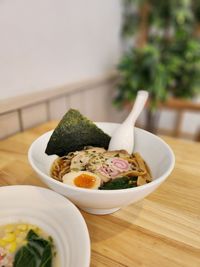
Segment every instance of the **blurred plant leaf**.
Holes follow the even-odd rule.
[[[194,0],[145,0],[141,1],[137,0],[125,0],[124,17],[124,23],[122,30],[125,36],[136,36],[141,29],[141,22],[140,11],[144,4],[148,4],[149,8],[147,21],[149,22],[148,28],[146,45],[139,47],[134,47],[123,55],[118,65],[118,69],[120,74],[120,80],[115,101],[119,105],[127,101],[132,101],[135,97],[139,89],[144,89],[149,91],[152,101],[152,107],[156,106],[158,102],[163,101],[167,98],[169,94],[180,97],[192,97],[196,93],[200,91],[200,41],[194,33],[197,24],[200,23],[200,1]]]

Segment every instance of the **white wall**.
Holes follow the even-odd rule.
[[[111,69],[117,63],[120,52],[120,27],[121,21],[120,0],[18,0],[0,0],[0,100],[8,97],[69,83],[101,75]]]

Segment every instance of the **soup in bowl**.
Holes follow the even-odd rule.
[[[58,157],[57,155],[47,155],[45,152],[46,148],[53,131],[47,132],[35,140],[29,148],[28,157],[30,164],[42,181],[52,189],[57,192],[65,196],[81,209],[92,214],[108,214],[116,211],[124,206],[137,202],[150,194],[162,183],[163,183],[173,170],[175,162],[175,158],[172,150],[162,139],[155,135],[139,128],[135,128],[134,135],[135,133],[135,144],[133,153],[138,153],[140,154],[148,169],[151,177],[148,181],[138,186],[132,186],[129,188],[125,188],[112,190],[101,188],[101,190],[93,190],[88,188],[84,188],[80,186],[73,186],[72,184],[60,181],[52,177],[52,165]],[[97,122],[96,125],[107,134],[111,136],[120,124],[115,123],[101,122]]]

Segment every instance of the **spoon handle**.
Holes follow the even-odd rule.
[[[148,97],[148,92],[143,90],[139,90],[141,91],[138,91],[137,96],[135,100],[134,104],[131,111],[128,116],[124,122],[124,123],[128,123],[135,124],[135,122],[143,109]]]

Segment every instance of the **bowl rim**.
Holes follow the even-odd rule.
[[[171,148],[163,139],[156,135],[138,127],[134,128],[139,131],[145,132],[145,134],[150,135],[157,139],[160,142],[166,147],[169,153],[171,160],[170,165],[167,171],[163,174],[154,180],[153,180],[149,183],[136,187],[128,188],[124,189],[106,190],[91,190],[91,189],[75,187],[61,182],[54,179],[40,170],[34,163],[33,160],[32,155],[34,148],[35,144],[46,135],[55,130],[53,129],[49,131],[48,131],[41,135],[33,141],[28,150],[28,160],[34,171],[44,178],[45,180],[50,181],[54,184],[73,191],[80,192],[86,192],[90,194],[114,194],[119,193],[124,194],[122,193],[133,191],[137,192],[143,190],[143,189],[147,189],[152,187],[158,185],[168,177],[174,168],[175,164],[175,156],[173,151]],[[116,125],[114,126],[120,125],[120,123],[100,122],[95,122],[95,124],[99,124]]]

